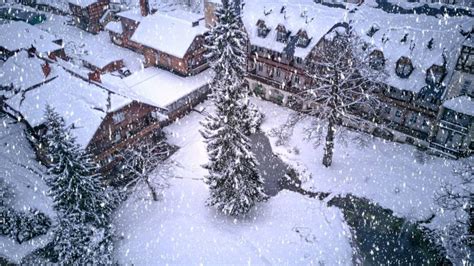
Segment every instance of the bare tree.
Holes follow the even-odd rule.
[[[357,118],[361,113],[375,115],[379,104],[375,92],[382,77],[384,78],[383,67],[374,63],[373,58],[369,55],[370,47],[342,26],[335,29],[325,37],[312,53],[311,59],[307,63],[307,73],[312,79],[312,85],[299,94],[307,105],[303,112],[317,118],[319,123],[323,122],[327,123],[323,163],[328,168],[332,163],[335,135],[343,124],[359,123],[361,119]],[[320,124],[307,132],[311,134],[322,134],[323,128]]]
[[[130,147],[121,154],[122,162],[122,168],[124,172],[125,179],[128,181],[124,188],[126,189],[131,187],[135,188],[144,183],[150,191],[153,201],[159,201],[159,192],[168,186],[167,176],[156,173],[159,167],[165,168],[164,160],[169,157],[171,151],[171,147],[163,141],[157,143],[150,143],[148,140],[133,147]],[[150,178],[151,174],[158,174],[152,179]]]
[[[472,158],[461,163],[453,169],[453,176],[459,178],[455,181],[443,184],[441,189],[436,195],[436,201],[439,206],[445,210],[453,211],[455,215],[455,220],[448,226],[444,230],[440,238],[448,256],[455,265],[463,261],[474,261],[474,254],[473,250],[474,244],[474,161]]]

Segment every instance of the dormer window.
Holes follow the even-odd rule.
[[[266,23],[262,20],[259,20],[257,23],[257,33],[259,37],[265,38],[268,34],[270,30],[265,24]]]
[[[286,43],[288,38],[289,33],[284,26],[280,24],[281,25],[278,25],[276,29],[277,31],[277,41],[279,42]]]
[[[379,50],[374,50],[369,56],[369,65],[372,69],[377,70],[382,70],[384,66],[385,62],[385,60],[383,52]]]
[[[296,45],[299,47],[300,47],[304,48],[308,46],[310,40],[306,32],[307,31],[301,30],[297,33],[298,40]]]
[[[433,65],[427,70],[426,77],[426,83],[433,86],[440,85],[446,74],[446,70],[444,66],[437,65]]]
[[[401,78],[408,78],[413,71],[414,69],[413,65],[411,61],[412,60],[407,57],[403,56],[397,61],[395,71],[398,77],[399,76]]]

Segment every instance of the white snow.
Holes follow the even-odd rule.
[[[183,58],[190,47],[193,41],[197,36],[202,35],[208,30],[202,25],[193,26],[189,18],[193,18],[197,15],[189,12],[188,19],[184,19],[183,11],[179,12],[173,12],[164,13],[158,12],[152,15],[149,15],[141,19],[141,21],[131,38],[131,40],[170,55],[172,55],[178,58]]]
[[[287,145],[277,146],[275,137],[270,138],[274,151],[285,161],[296,168],[306,170],[313,178],[303,184],[304,188],[314,191],[330,192],[334,194],[351,194],[361,197],[365,197],[376,202],[385,208],[393,210],[395,215],[412,220],[418,220],[425,219],[435,212],[439,219],[452,219],[452,213],[440,211],[434,201],[435,192],[438,192],[443,182],[449,182],[453,180],[452,170],[457,161],[424,154],[425,162],[416,162],[416,147],[392,142],[387,142],[376,138],[367,142],[367,147],[362,147],[351,140],[360,133],[349,132],[347,146],[339,140],[336,141],[333,161],[333,165],[327,168],[322,165],[323,145],[315,146],[309,141],[305,139],[304,129],[311,125],[311,119],[308,118],[298,124]],[[271,103],[255,99],[254,100],[265,114],[266,119],[262,127],[263,131],[269,134],[271,130],[285,123],[287,118],[292,111],[275,105]]]
[[[6,86],[13,85],[14,88],[24,90],[29,88],[40,83],[55,77],[56,73],[54,69],[52,69],[51,73],[46,77],[42,69],[42,65],[46,62],[36,57],[30,58],[26,51],[22,51],[9,58],[4,64],[0,66],[0,86]]]
[[[132,51],[113,44],[110,40],[108,32],[101,32],[96,35],[86,32],[74,26],[68,25],[66,23],[66,17],[58,16],[59,15],[49,14],[49,19],[43,23],[37,25],[38,27],[55,35],[64,40],[65,46],[66,54],[71,57],[78,60],[78,65],[82,65],[82,58],[94,60],[94,57],[100,58],[97,61],[112,61],[122,59],[124,60],[124,65],[133,72],[143,68],[143,56]]]
[[[448,71],[445,83],[449,81],[450,73],[454,68],[461,45],[465,38],[460,33],[460,29],[469,30],[473,23],[462,17],[445,17],[439,18],[422,14],[390,14],[375,8],[362,8],[353,15],[353,21],[352,25],[359,36],[373,46],[373,50],[379,50],[383,52],[385,60],[385,68],[389,75],[385,83],[401,90],[419,92],[425,85],[426,71],[434,64],[441,66],[445,64]],[[396,62],[403,56],[410,58],[415,69],[408,78],[400,78],[395,74]],[[376,27],[380,29],[371,37],[367,35],[371,27]],[[428,48],[428,44],[433,38],[433,44],[431,49]],[[407,36],[405,42],[401,42],[405,35]]]
[[[48,33],[26,23],[21,21],[15,21],[8,23],[4,24],[0,24],[0,36],[2,36],[0,39],[0,46],[10,51],[16,51],[22,49],[27,49],[33,46],[38,50],[36,51],[46,56],[48,53],[56,51],[63,48],[59,45],[52,42],[58,39]]]
[[[44,123],[44,112],[47,105],[54,107],[56,111],[64,117],[66,124],[73,126],[72,132],[78,144],[85,148],[96,132],[107,112],[118,108],[132,102],[128,99],[117,95],[110,97],[110,109],[108,109],[109,96],[107,91],[73,76],[66,72],[58,66],[54,65],[55,69],[58,74],[57,78],[39,87],[9,99],[7,103],[22,114],[31,126],[35,127]]]
[[[107,30],[118,34],[122,34],[123,32],[123,30],[121,22],[117,21],[112,21],[108,23],[105,28]]]
[[[292,2],[281,0],[275,1],[263,0],[261,1],[250,1],[246,2],[243,12],[243,22],[248,33],[251,44],[266,48],[275,51],[282,52],[287,45],[276,41],[276,26],[283,25],[287,30],[291,31],[291,36],[296,35],[299,30],[305,30],[311,40],[307,48],[295,47],[295,56],[305,59],[311,50],[330,29],[338,23],[347,22],[347,10],[339,8],[332,8],[321,5],[316,5],[313,1],[307,0]],[[265,38],[259,37],[257,33],[257,23],[260,19],[264,21],[267,27],[271,30]],[[284,5],[285,7],[285,13],[279,13]]]
[[[205,205],[208,194],[207,187],[201,179],[206,173],[201,166],[207,159],[205,145],[199,132],[199,121],[203,118],[200,114],[193,112],[178,122],[166,128],[171,142],[182,147],[169,159],[172,164],[171,187],[164,192],[162,201],[152,202],[148,199],[143,199],[146,190],[138,190],[136,195],[132,196],[121,209],[115,222],[119,233],[123,238],[118,244],[116,254],[120,264],[150,265],[155,264],[178,264],[182,265],[197,264],[263,264],[304,265],[321,263],[329,265],[341,264],[350,266],[351,262],[350,232],[342,217],[342,213],[336,208],[330,208],[320,201],[291,192],[286,191],[257,206],[246,219],[236,220],[228,217],[224,217]]]
[[[52,208],[52,199],[46,195],[48,189],[43,180],[46,177],[45,170],[35,159],[35,154],[27,140],[24,131],[25,128],[10,118],[4,117],[0,119],[0,144],[2,148],[0,150],[0,179],[11,187],[14,196],[12,200],[12,207],[19,211],[25,211],[30,207],[38,210],[49,216],[52,220],[55,219],[55,213]],[[0,256],[4,257],[13,262],[19,263],[22,258],[34,250],[46,244],[49,240],[50,235],[43,235],[20,245],[14,240],[0,235]]]
[[[456,111],[456,112],[466,114],[470,116],[474,116],[474,102],[471,97],[467,96],[460,96],[448,100],[443,103],[443,106],[446,108]]]
[[[93,4],[98,2],[98,0],[68,0],[69,3],[79,6],[83,8],[87,7]]]
[[[115,90],[119,94],[124,95],[132,99],[165,109],[178,100],[205,86],[211,81],[213,76],[211,70],[207,70],[197,75],[187,77],[183,77],[173,74],[168,71],[157,68],[152,67],[136,72],[128,77],[121,79],[111,75],[103,75],[102,80],[103,84],[111,84],[111,88]]]

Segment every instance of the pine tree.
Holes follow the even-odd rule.
[[[65,124],[64,119],[51,108],[47,107],[45,114],[46,120],[47,132],[44,137],[46,144],[47,155],[50,161],[48,171],[50,175],[48,183],[53,201],[60,220],[53,241],[54,250],[60,262],[65,264],[94,262],[109,257],[111,248],[109,219],[113,208],[111,194],[107,193],[100,180],[97,168],[90,156],[75,143],[75,139],[71,134],[70,130]],[[97,232],[103,232],[102,237],[98,237]],[[107,244],[107,248],[102,247]]]
[[[244,80],[246,56],[245,47],[248,38],[242,28],[242,24],[232,5],[223,0],[223,6],[216,11],[217,23],[207,38],[209,45],[211,65],[216,74],[212,87],[213,91],[212,99],[216,107],[216,114],[207,116],[204,122],[202,134],[206,141],[209,161],[205,168],[209,170],[209,174],[204,182],[209,185],[210,193],[208,204],[229,215],[241,215],[246,213],[258,202],[266,198],[263,189],[263,181],[256,168],[257,162],[251,150],[246,133],[250,132],[255,119],[249,111],[248,90],[243,84]]]

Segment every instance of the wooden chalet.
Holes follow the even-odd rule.
[[[204,26],[204,18],[192,13],[179,10],[172,11],[165,13],[156,12],[152,14],[149,12],[148,1],[142,0],[140,2],[141,6],[140,10],[132,10],[118,13],[119,21],[111,22],[106,26],[111,38],[112,42],[120,46],[128,48],[144,55],[146,66],[154,66],[168,70],[179,75],[186,76],[197,74],[208,68],[208,64],[205,57],[204,38],[203,36],[207,30]]]

